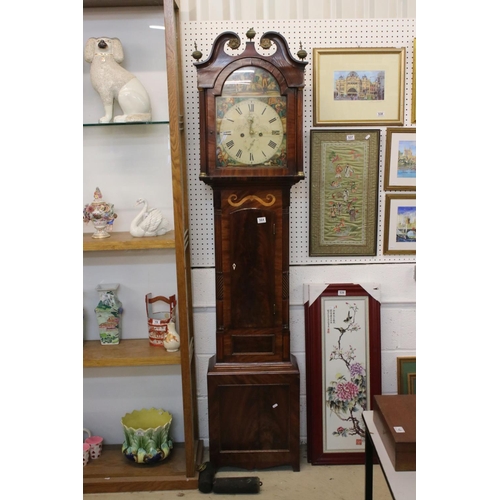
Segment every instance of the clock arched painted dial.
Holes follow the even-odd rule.
[[[280,154],[284,135],[283,123],[275,109],[264,100],[253,98],[236,101],[227,111],[220,122],[219,131],[220,145],[225,153],[235,162],[247,165],[269,164],[272,158]]]

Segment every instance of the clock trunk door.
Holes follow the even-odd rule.
[[[275,311],[275,275],[274,270],[275,240],[275,217],[272,211],[253,208],[247,208],[233,211],[229,216],[230,238],[230,278],[231,316],[230,323],[232,328],[270,328],[274,327]]]
[[[229,191],[225,198],[222,220],[223,233],[228,237],[223,238],[223,250],[222,261],[224,280],[224,361],[273,361],[282,359],[282,312],[281,292],[282,288],[281,227],[281,197],[267,191],[253,193]]]

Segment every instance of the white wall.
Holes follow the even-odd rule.
[[[247,19],[260,20],[307,19],[389,18],[416,18],[416,0],[277,0],[180,0],[180,6],[181,22],[192,21],[243,20]]]

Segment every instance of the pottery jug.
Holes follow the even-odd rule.
[[[150,345],[157,347],[162,347],[168,331],[168,325],[175,322],[175,315],[176,299],[175,295],[169,296],[171,297],[159,296],[153,297],[151,293],[148,293],[145,297],[149,339]],[[165,303],[168,307],[168,311],[154,311],[152,305],[156,303]]]

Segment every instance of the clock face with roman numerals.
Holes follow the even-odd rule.
[[[217,97],[217,114],[223,117],[218,121],[217,134],[217,167],[238,166],[249,166],[272,167],[282,166],[286,160],[285,115],[284,99],[280,96],[263,98],[253,97],[240,98],[234,97]]]

